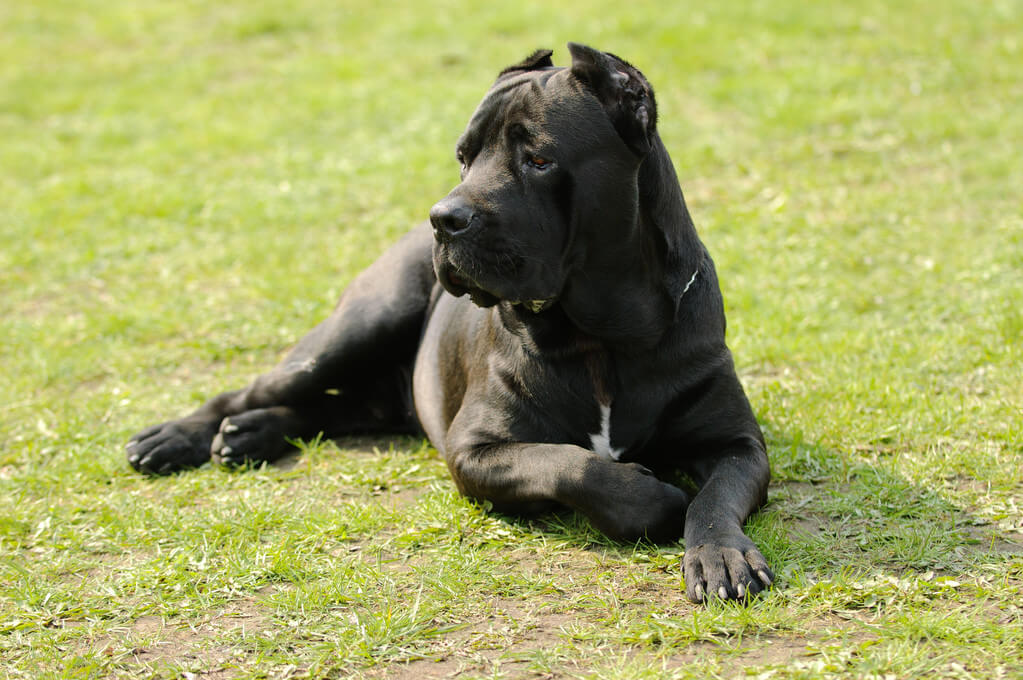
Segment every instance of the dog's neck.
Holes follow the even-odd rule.
[[[614,345],[648,347],[654,344],[675,324],[682,299],[686,296],[696,296],[701,286],[701,270],[708,256],[697,235],[671,161],[660,139],[655,134],[653,147],[639,167],[636,177],[635,196],[631,209],[618,216],[613,234],[601,234],[599,239],[590,242],[585,262],[569,279],[560,301],[565,313],[582,332]],[[704,276],[713,277],[712,268]]]

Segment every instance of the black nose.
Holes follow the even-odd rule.
[[[445,242],[468,230],[472,226],[474,218],[474,212],[471,206],[464,200],[457,198],[447,197],[434,205],[430,211],[430,218],[435,236],[440,242]]]

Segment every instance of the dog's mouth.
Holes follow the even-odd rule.
[[[468,291],[470,285],[466,279],[461,276],[455,271],[452,269],[446,272],[446,280],[449,285],[445,287],[454,294],[454,290]]]
[[[470,278],[458,270],[451,264],[445,262],[437,267],[438,280],[446,291],[455,297],[459,297],[468,294],[475,305],[482,307],[491,307],[501,301],[499,297],[481,287]]]
[[[548,309],[556,302],[555,298],[521,300],[508,298],[486,289],[448,262],[440,262],[436,266],[438,279],[444,289],[453,296],[458,297],[468,294],[475,305],[485,308],[494,306],[504,299],[514,305],[520,305],[534,313],[539,313]]]

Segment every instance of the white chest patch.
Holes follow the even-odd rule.
[[[624,448],[612,448],[611,443],[610,423],[611,409],[609,405],[600,404],[601,414],[601,429],[599,433],[590,434],[591,446],[592,450],[598,454],[617,461],[624,452]]]

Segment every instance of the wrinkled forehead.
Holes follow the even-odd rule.
[[[487,142],[509,134],[520,134],[534,138],[542,135],[551,115],[573,107],[568,101],[579,96],[580,88],[568,69],[561,67],[554,67],[541,70],[516,73],[500,78],[487,93],[477,108],[458,143],[458,148],[473,152]]]

